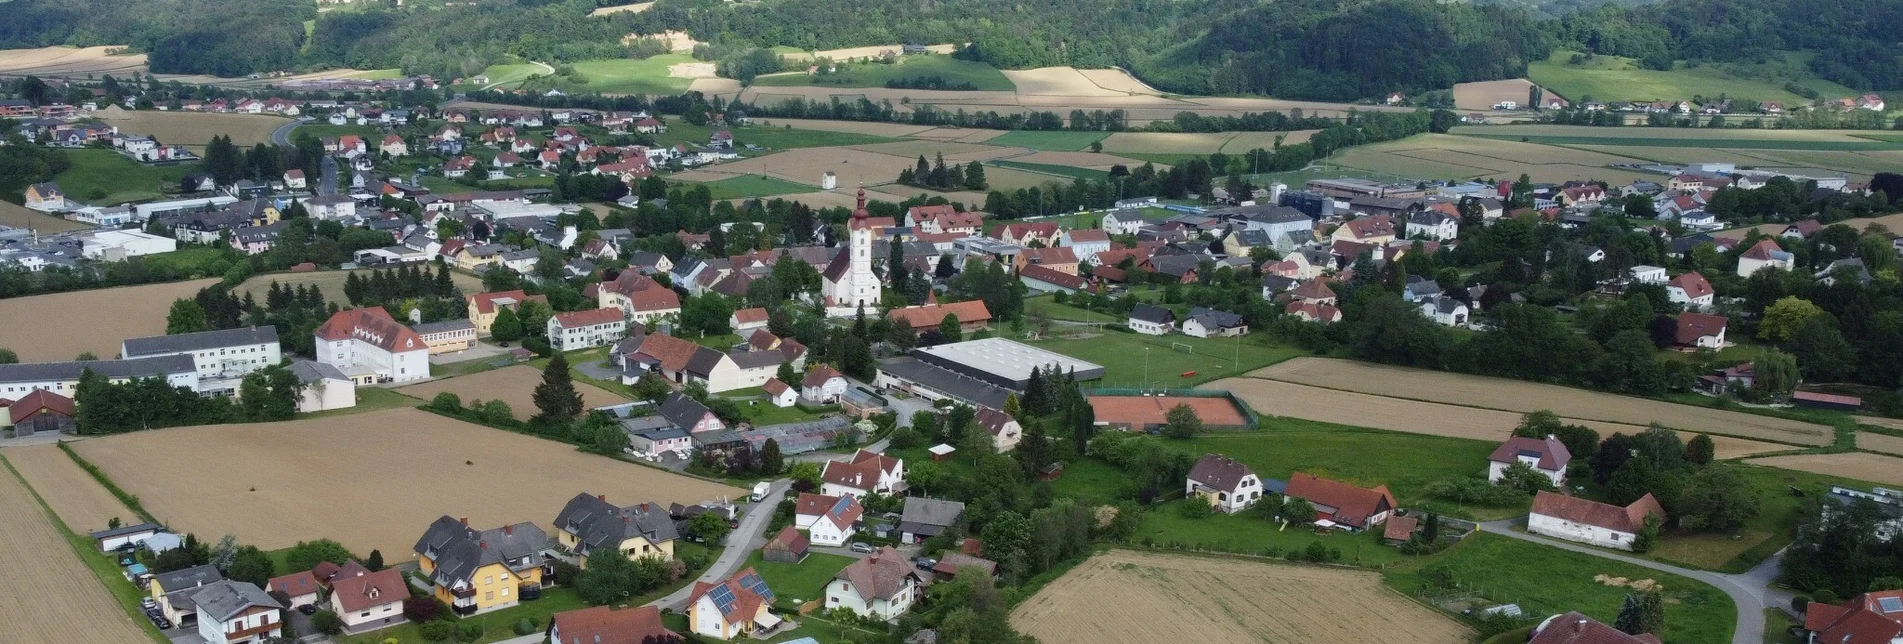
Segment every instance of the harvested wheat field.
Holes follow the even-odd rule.
[[[838,132],[857,133],[897,138],[912,136],[920,133],[937,129],[930,126],[926,126],[897,123],[885,123],[789,118],[776,118],[755,118],[753,123],[759,126],[776,128],[789,126],[795,129]]]
[[[8,519],[0,522],[0,565],[12,572],[0,580],[0,642],[60,642],[64,644],[123,644],[153,641],[145,627],[137,624],[72,550],[70,545],[21,481],[9,472],[0,472],[0,516]]]
[[[1104,151],[1162,154],[1209,154],[1219,151],[1229,139],[1235,137],[1236,133],[1171,133],[1117,132],[1103,139],[1102,143]]]
[[[916,159],[842,147],[817,147],[796,149],[720,164],[717,171],[729,175],[767,175],[797,183],[818,187],[824,171],[836,172],[839,188],[880,185],[895,182],[899,169],[911,167]]]
[[[517,418],[525,420],[537,413],[532,396],[534,388],[541,382],[541,370],[525,365],[516,365],[509,367],[442,379],[400,388],[396,391],[427,401],[442,392],[457,394],[466,406],[473,400],[501,400],[509,405]],[[627,402],[628,398],[605,390],[585,382],[574,382],[576,390],[582,394],[584,406],[591,408]]]
[[[1210,387],[1231,391],[1259,413],[1271,415],[1402,432],[1497,442],[1505,440],[1520,423],[1521,413],[1403,399],[1316,387],[1252,377],[1219,380]],[[1784,445],[1711,434],[1716,459],[1725,460],[1790,449]],[[1645,430],[1645,426],[1565,418],[1566,423],[1590,427],[1604,436],[1616,433],[1634,434]],[[1697,433],[1678,431],[1682,440],[1691,440]]]
[[[1131,644],[1164,641],[1217,642],[1302,642],[1318,644],[1409,641],[1425,644],[1457,644],[1471,641],[1475,634],[1465,626],[1384,586],[1375,572],[1116,550],[1097,555],[1053,581],[1012,611],[1011,622],[1017,630],[1047,643]]]
[[[1641,426],[1656,422],[1677,429],[1723,434],[1754,439],[1805,445],[1825,445],[1835,440],[1833,427],[1744,413],[1703,408],[1545,384],[1329,359],[1304,357],[1290,360],[1253,372],[1249,376],[1404,399],[1436,402],[1521,413],[1545,409],[1565,417]]]
[[[699,92],[709,97],[716,96],[731,98],[740,91],[741,86],[737,80],[720,78],[696,78],[690,84],[688,90]]]
[[[1128,96],[1130,92],[1106,89],[1073,67],[1046,67],[1026,70],[1001,70],[1015,85],[1019,94],[1031,96],[1088,97],[1103,96]]]
[[[1903,456],[1903,437],[1899,437],[1863,431],[1859,431],[1856,435],[1856,446],[1860,449],[1894,455]]]
[[[1748,463],[1893,485],[1903,485],[1903,458],[1863,452],[1847,452],[1828,454],[1803,454],[1768,457],[1748,460]]]
[[[783,58],[788,61],[807,61],[819,57],[827,58],[837,61],[846,61],[856,59],[881,57],[887,54],[903,55],[903,44],[892,44],[891,45],[869,46],[824,50],[813,52],[804,51],[783,53]],[[926,51],[937,54],[950,54],[957,50],[958,45],[952,44],[927,45]]]
[[[1142,165],[1144,161],[1103,153],[1052,151],[1039,151],[1029,155],[1009,158],[1009,161],[1025,163],[1067,166],[1103,170],[1107,170],[1115,165],[1124,165],[1128,168],[1134,168]]]
[[[942,155],[947,163],[968,163],[975,160],[983,161],[1025,153],[1026,149],[1020,148],[946,141],[922,140],[910,140],[850,146],[863,151],[907,157],[914,160],[921,155],[933,161],[936,155]]]
[[[200,149],[216,135],[229,135],[236,146],[247,147],[260,143],[269,144],[274,130],[286,123],[286,119],[275,116],[238,114],[144,111],[127,111],[113,105],[96,113],[104,121],[119,128],[123,132],[153,137],[161,142]]]
[[[1509,79],[1492,81],[1460,83],[1454,85],[1452,89],[1457,110],[1489,110],[1494,105],[1504,101],[1511,101],[1524,107],[1529,101],[1529,89],[1534,85],[1526,79]],[[1545,100],[1549,101],[1557,96],[1547,92]]]
[[[13,75],[66,76],[81,76],[91,74],[117,74],[128,75],[134,72],[147,72],[147,59],[145,55],[114,55],[108,52],[125,49],[125,46],[100,46],[81,48],[55,46],[33,49],[0,50],[0,73]]]
[[[93,227],[80,222],[69,220],[32,210],[10,202],[0,201],[0,225],[34,230],[44,234],[90,229]]]
[[[139,518],[54,444],[40,444],[6,449],[4,453],[7,459],[72,531],[82,534],[107,529],[111,519],[118,518],[126,525],[140,523]]]
[[[1245,132],[1237,133],[1223,145],[1220,151],[1227,154],[1236,155],[1243,154],[1254,149],[1274,150],[1278,141],[1283,145],[1291,145],[1307,142],[1318,130],[1296,130],[1277,132]]]
[[[443,515],[468,517],[473,525],[488,527],[528,520],[546,527],[567,500],[581,492],[604,495],[616,504],[692,502],[739,497],[743,490],[581,452],[566,444],[479,426],[408,408],[331,418],[282,422],[189,427],[131,433],[78,442],[76,450],[173,528],[205,534],[234,534],[242,541],[270,550],[317,538],[334,538],[356,552],[407,553],[428,523]],[[216,463],[217,467],[155,467],[153,463]]]
[[[1903,430],[1903,419],[1861,415],[1856,415],[1852,417],[1857,423],[1870,425],[1892,429]]]
[[[103,360],[118,356],[123,339],[165,334],[167,312],[175,299],[192,297],[202,288],[217,282],[217,278],[190,281],[40,295],[0,300],[0,340],[0,348],[12,349],[25,362],[72,360],[81,353],[90,352]]]
[[[1108,69],[1078,69],[1078,73],[1086,78],[1099,87],[1109,91],[1133,94],[1141,94],[1158,95],[1162,93],[1140,81],[1121,68],[1112,68]]]
[[[252,276],[232,291],[240,298],[249,293],[258,301],[263,302],[269,290],[270,283],[274,281],[285,287],[293,287],[303,285],[316,285],[327,301],[335,302],[341,307],[347,307],[349,303],[344,294],[344,286],[350,273],[358,273],[361,278],[367,278],[374,269],[359,269],[355,271],[319,271],[303,273],[272,273]],[[480,279],[465,273],[451,272],[451,282],[467,296],[483,292]],[[407,319],[405,312],[391,311],[393,316]],[[602,214],[609,212],[606,208],[599,208],[595,212]]]

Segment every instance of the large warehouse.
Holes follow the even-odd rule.
[[[1082,382],[1101,378],[1105,374],[1102,366],[1007,339],[995,337],[917,349],[912,353],[920,361],[1008,389],[1021,392],[1027,387],[1032,369],[1047,369],[1055,365],[1061,372],[1071,373],[1076,381]]]

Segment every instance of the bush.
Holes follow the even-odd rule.
[[[525,617],[515,623],[512,629],[515,634],[519,636],[525,636],[537,632],[538,628],[536,621],[532,618]]]
[[[1189,498],[1179,509],[1179,513],[1183,518],[1194,519],[1203,519],[1213,515],[1213,507],[1202,499],[1196,498]]]
[[[335,636],[341,633],[344,625],[342,620],[335,612],[328,610],[320,610],[313,614],[311,618],[312,627],[323,634]]]
[[[425,640],[433,642],[440,642],[450,639],[455,630],[455,626],[449,622],[433,621],[423,625],[420,629],[422,635]]]
[[[571,588],[574,586],[575,579],[580,575],[581,571],[579,567],[561,560],[557,560],[554,569],[554,583],[560,587]]]
[[[484,634],[484,628],[481,623],[473,622],[464,622],[456,629],[459,641],[472,642],[481,638]]]
[[[423,623],[435,621],[446,612],[443,602],[435,597],[427,596],[413,596],[403,601],[403,616],[413,622]]]
[[[462,402],[459,396],[450,392],[441,392],[434,396],[429,404],[430,408],[436,410],[446,412],[458,412],[462,410]]]

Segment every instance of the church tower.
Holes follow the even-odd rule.
[[[881,300],[881,282],[872,269],[872,226],[866,206],[866,192],[861,187],[857,194],[857,202],[849,224],[849,256],[850,268],[840,306],[852,308],[863,306],[868,309],[876,308]]]

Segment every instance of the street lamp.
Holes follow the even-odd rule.
[[[1150,347],[1146,346],[1145,349],[1144,377],[1143,378],[1143,390],[1147,392],[1149,359]]]

